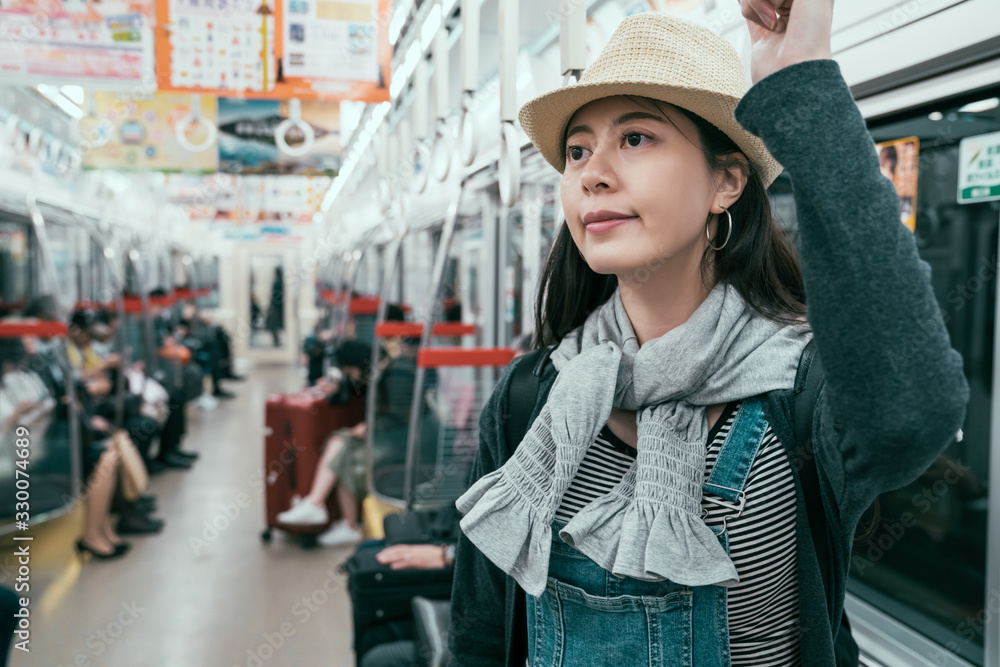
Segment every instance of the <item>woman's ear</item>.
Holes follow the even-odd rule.
[[[716,192],[716,196],[712,210],[713,213],[721,213],[723,209],[728,209],[738,200],[747,184],[750,168],[747,158],[741,153],[732,153],[725,157],[727,165],[720,173]],[[718,211],[714,210],[717,205],[721,209]]]

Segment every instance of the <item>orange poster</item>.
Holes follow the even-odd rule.
[[[357,100],[372,103],[390,101],[389,84],[392,53],[387,32],[391,10],[389,0],[279,0],[281,7],[277,19],[278,43],[283,75],[282,86],[287,86],[290,98]]]
[[[893,182],[900,200],[900,221],[912,231],[916,231],[916,220],[917,189],[919,170],[919,138],[914,136],[895,140],[877,143],[880,169],[883,175]]]
[[[253,0],[157,0],[156,58],[158,67],[157,76],[159,90],[209,93],[221,96],[243,96],[249,94],[266,94],[273,91],[277,78],[273,2]]]
[[[223,97],[268,99],[388,101],[392,51],[387,39],[390,0],[156,0],[156,43],[157,77],[159,90],[208,93]]]

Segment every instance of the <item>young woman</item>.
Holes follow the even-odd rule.
[[[899,222],[897,194],[880,172],[874,146],[830,51],[832,0],[742,0],[752,37],[752,89],[745,91],[745,72],[730,44],[708,30],[652,12],[627,18],[578,84],[543,95],[521,109],[520,123],[541,153],[562,174],[561,197],[566,219],[548,259],[538,305],[539,344],[556,346],[542,374],[531,429],[510,457],[504,439],[510,371],[501,380],[483,414],[472,488],[456,503],[465,515],[457,555],[450,636],[453,665],[649,665],[833,665],[853,533],[862,513],[879,493],[916,479],[961,427],[969,389],[911,235]],[[834,566],[830,596],[826,595],[791,452],[793,387],[802,350],[813,336],[827,372],[815,408],[812,441]],[[765,190],[783,167],[794,181],[800,236],[799,256],[774,219]]]

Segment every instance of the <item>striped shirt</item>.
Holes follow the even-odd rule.
[[[732,666],[788,667],[800,665],[798,634],[798,586],[795,554],[796,498],[790,463],[780,442],[769,427],[757,457],[751,467],[745,488],[745,506],[741,515],[727,521],[731,557],[739,573],[740,583],[728,588],[728,609]],[[586,504],[608,493],[621,479],[635,462],[635,449],[624,443],[605,426],[588,451],[556,514],[556,520],[567,522]],[[733,423],[739,404],[735,402],[727,405],[709,434],[705,473],[706,480],[715,465],[722,444]],[[732,510],[712,502],[717,496],[706,494],[701,502],[708,526],[720,526]]]

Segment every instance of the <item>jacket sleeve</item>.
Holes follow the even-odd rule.
[[[449,632],[449,647],[451,655],[450,667],[503,667],[506,663],[507,642],[506,638],[507,576],[484,556],[464,534],[460,532],[457,544],[451,605],[451,618]],[[469,485],[503,465],[507,458],[503,417],[507,409],[506,397],[510,379],[510,371],[517,364],[517,359],[508,368],[496,386],[480,417],[480,445],[470,473]]]
[[[819,59],[784,68],[755,84],[736,109],[736,118],[747,130],[759,136],[792,179],[799,229],[798,247],[807,298],[808,316],[826,372],[826,383],[820,395],[814,432],[817,467],[836,497],[842,526],[850,530],[875,495],[913,481],[930,465],[962,425],[969,393],[961,356],[952,347],[931,283],[929,265],[919,258],[913,235],[900,221],[898,196],[890,180],[881,175],[874,143],[835,61]]]

